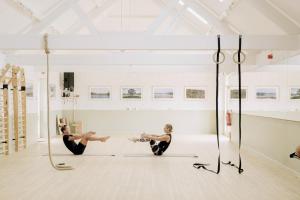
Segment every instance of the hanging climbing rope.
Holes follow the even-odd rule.
[[[49,85],[49,56],[50,52],[48,46],[48,36],[46,33],[44,36],[44,50],[46,55],[47,61],[47,125],[48,143],[48,154],[51,165],[54,169],[59,170],[71,170],[73,169],[72,166],[65,165],[65,163],[54,164],[52,157],[51,149],[51,145],[50,128],[49,118],[50,116],[49,112],[50,108],[50,102]]]

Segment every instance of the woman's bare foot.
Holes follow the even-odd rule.
[[[102,142],[106,142],[110,137],[111,136],[105,136],[107,137],[103,137],[99,140]]]
[[[143,132],[141,135],[141,138],[146,138],[147,136],[147,134]]]

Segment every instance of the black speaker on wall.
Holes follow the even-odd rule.
[[[72,92],[74,91],[74,72],[64,72],[64,90],[66,89]]]

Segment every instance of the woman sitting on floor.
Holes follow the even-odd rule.
[[[64,125],[61,129],[61,130],[63,134],[63,141],[66,147],[75,155],[82,155],[87,145],[88,141],[96,141],[105,142],[110,138],[109,136],[103,137],[99,137],[95,135],[97,133],[91,131],[86,133],[73,135],[70,133],[70,129],[69,126]],[[74,141],[76,140],[80,140],[78,144]]]
[[[171,124],[166,124],[164,128],[164,130],[165,134],[161,135],[145,134],[146,133],[141,134],[141,137],[139,138],[129,138],[130,141],[137,142],[149,142],[153,153],[155,154],[153,155],[159,156],[163,154],[168,148],[171,142],[172,138],[172,134],[173,128]]]
[[[296,157],[300,158],[300,147],[299,145],[296,149],[296,151],[294,153],[290,154],[290,158],[292,158]]]

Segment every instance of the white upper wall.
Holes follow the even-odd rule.
[[[103,72],[99,71],[75,72],[75,93],[80,96],[77,101],[76,109],[83,110],[214,110],[215,100],[215,76],[213,73],[167,72],[150,72],[134,71],[130,72]],[[110,87],[112,96],[110,100],[92,100],[89,96],[89,89],[94,86]],[[142,87],[142,100],[125,100],[121,99],[121,87]],[[206,89],[206,99],[203,100],[193,101],[185,99],[185,87],[200,87]],[[170,87],[174,89],[174,99],[168,100],[155,100],[152,95],[153,87]],[[64,104],[62,109],[72,109],[72,104]],[[221,91],[220,97],[222,97],[222,93]]]
[[[0,53],[0,67],[1,69],[3,65],[4,67],[5,63],[5,58],[6,56],[4,54]]]
[[[45,85],[46,83],[46,77],[44,73],[32,71],[25,67],[25,71],[26,85],[28,89],[28,86],[33,86],[33,97],[27,97],[27,113],[38,113],[39,109],[44,110],[46,110],[46,100],[42,105],[40,102],[40,95],[44,95],[44,101],[46,98],[46,91],[41,91],[41,85],[43,81]],[[50,78],[49,80],[51,85],[55,85],[56,90],[55,94],[56,93],[55,97],[51,98],[50,99],[50,110],[53,111],[61,110],[63,102],[60,97],[61,90],[60,89],[60,81],[61,81],[59,73],[53,73],[55,72],[51,73],[50,74]]]
[[[243,102],[242,107],[244,111],[265,112],[265,111],[294,112],[300,110],[300,100],[292,100],[289,98],[290,92],[290,87],[296,87],[300,88],[300,71],[289,71],[287,67],[285,71],[269,72],[246,72],[242,73],[242,87],[245,87],[247,90],[247,99],[242,101]],[[274,87],[278,88],[278,100],[260,100],[256,99],[256,87]],[[230,77],[228,87],[229,88],[238,86],[238,77],[236,73]],[[229,104],[228,107],[230,110],[237,111],[238,107],[238,101],[234,100],[229,100]]]
[[[215,110],[215,76],[214,72],[202,72],[198,70],[187,68],[185,72],[182,68],[178,69],[174,65],[174,69],[171,67],[163,69],[163,65],[160,69],[145,68],[136,66],[128,68],[120,66],[113,69],[94,70],[88,69],[75,71],[75,94],[79,95],[75,105],[76,110]],[[45,76],[41,71],[38,72],[29,67],[25,67],[26,74],[26,83],[33,84],[34,98],[27,98],[27,109],[29,113],[38,113],[39,95],[46,95],[45,91],[40,91],[40,86],[41,82],[46,81]],[[50,84],[56,86],[56,98],[51,98],[50,105],[52,111],[61,110],[73,110],[73,105],[71,100],[65,101],[61,97],[63,85],[63,72],[59,71],[53,71],[51,67],[50,80]],[[142,100],[121,100],[121,87],[141,87],[143,95]],[[95,86],[111,88],[111,100],[92,100],[89,96],[90,88]],[[170,87],[174,89],[174,99],[168,100],[155,100],[152,95],[153,91],[153,87]],[[185,100],[185,87],[199,87],[206,90],[206,98],[203,100]],[[220,73],[220,109],[223,109],[223,100],[224,96],[223,89],[224,76]],[[62,70],[67,72],[69,70]]]

